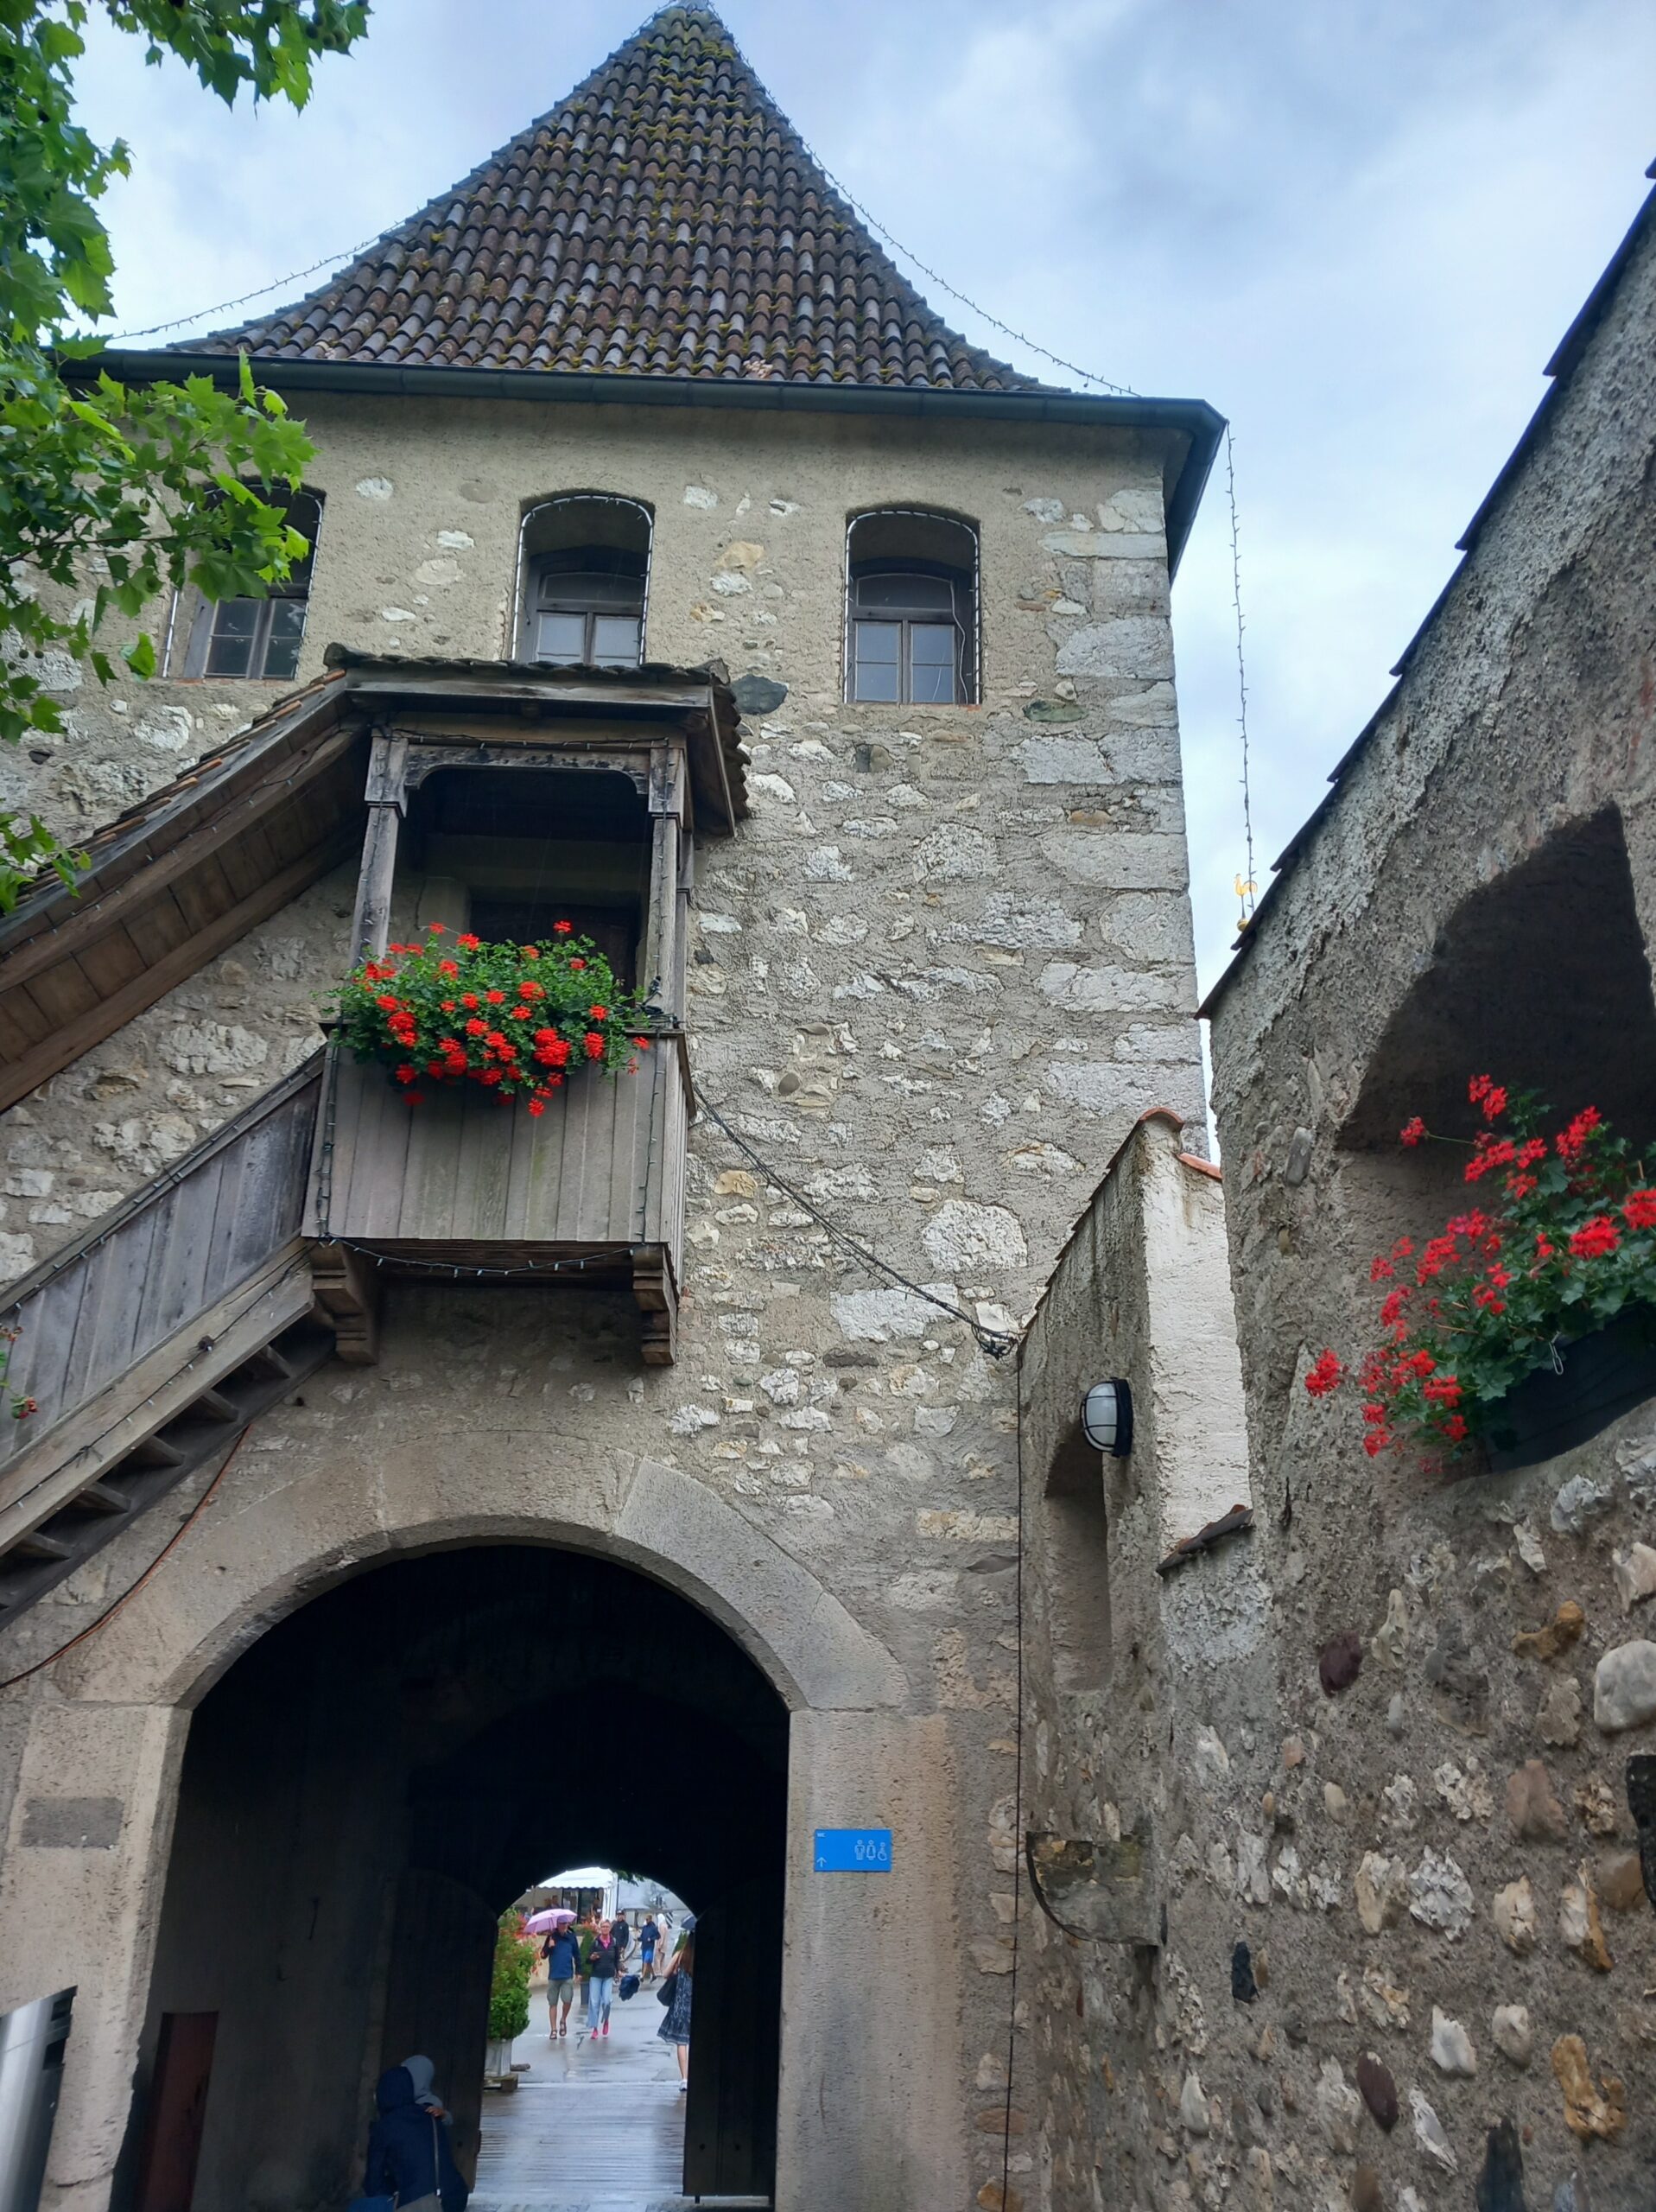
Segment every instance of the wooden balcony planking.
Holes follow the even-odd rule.
[[[326,1223],[318,1211],[309,1224],[313,1234],[395,1244],[630,1245],[651,1239],[651,1224],[669,1221],[681,1208],[682,1166],[666,1156],[683,1135],[683,1109],[668,1104],[681,1079],[670,1048],[643,1056],[638,1073],[612,1078],[592,1070],[580,1070],[540,1117],[468,1089],[416,1084],[422,1103],[410,1109],[385,1067],[339,1056],[336,1067],[331,1180]],[[658,1169],[664,1186],[651,1195]]]

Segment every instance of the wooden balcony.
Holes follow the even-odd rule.
[[[571,1287],[630,1288],[645,1315],[642,1357],[651,1364],[672,1362],[683,1236],[686,1132],[693,1105],[683,1036],[672,1031],[658,1033],[633,1075],[579,1071],[536,1118],[472,1086],[421,1085],[422,1103],[410,1109],[385,1068],[333,1050],[318,1125],[305,1228],[318,1241],[317,1288],[339,1318],[354,1300],[371,1331],[373,1278],[387,1270],[443,1278],[502,1277]],[[366,1334],[357,1357],[372,1357],[371,1337]],[[351,1357],[343,1327],[340,1355]]]

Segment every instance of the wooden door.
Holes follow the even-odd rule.
[[[779,1877],[751,1878],[697,1917],[683,2188],[686,2195],[773,2196],[775,2183],[784,1891]]]
[[[219,2013],[210,2012],[162,2013],[134,2200],[135,2212],[190,2212],[200,2149]]]
[[[435,2087],[454,2120],[451,2147],[468,2183],[474,2176],[479,2140],[483,2074],[496,1928],[495,1918],[475,1891],[441,1874],[417,1869],[404,1873],[399,1881],[382,2051],[382,2069],[390,2069],[418,2052],[433,2059]]]

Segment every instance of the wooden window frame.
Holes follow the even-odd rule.
[[[968,518],[942,510],[895,505],[865,509],[847,518],[844,594],[842,694],[847,703],[893,709],[976,706],[981,698],[980,543],[978,524]],[[899,630],[895,700],[860,696],[857,628],[862,622],[885,622]],[[946,625],[955,632],[953,697],[930,700],[914,697],[914,633],[917,629]],[[875,579],[906,575],[941,580],[949,586],[949,610],[917,604],[862,607],[861,589]]]
[[[625,494],[589,491],[562,493],[525,506],[521,524],[511,634],[515,656],[527,664],[544,667],[618,669],[644,666],[656,518],[649,505]],[[581,659],[542,659],[536,650],[538,618],[547,613],[586,618]],[[556,592],[555,582],[560,572],[574,580],[581,574],[612,575],[637,584],[637,607],[621,607],[593,605],[578,591]],[[637,653],[630,662],[594,658],[596,621],[610,615],[637,620]],[[623,556],[635,561],[636,569],[621,566]],[[536,542],[551,534],[554,543]]]
[[[241,597],[213,601],[196,591],[191,611],[181,674],[186,679],[216,682],[297,682],[308,623],[308,604],[320,538],[325,495],[306,489],[281,502],[290,513],[304,505],[310,509],[309,551],[293,575],[257,599]],[[256,609],[248,669],[237,671],[215,671],[209,665],[221,618],[226,609],[250,606]],[[300,606],[301,613],[293,670],[274,676],[267,671],[276,607]]]
[[[961,601],[974,600],[970,580],[963,572],[935,563],[877,558],[853,569],[850,585],[847,656],[848,703],[897,705],[957,705],[974,703],[971,667],[974,627],[961,613]],[[858,632],[864,624],[889,626],[898,630],[898,698],[889,701],[864,696],[857,689],[860,663],[857,647]],[[953,659],[954,696],[946,700],[917,700],[914,696],[913,639],[916,629],[938,629],[951,628],[955,640]],[[947,583],[949,594],[949,611],[913,604],[863,607],[858,597],[862,586],[875,579],[904,575],[924,575]]]

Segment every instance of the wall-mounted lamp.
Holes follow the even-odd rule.
[[[1131,1452],[1133,1436],[1133,1408],[1130,1386],[1125,1379],[1114,1378],[1099,1382],[1088,1390],[1082,1402],[1081,1422],[1084,1437],[1093,1447],[1109,1456],[1125,1458]]]

